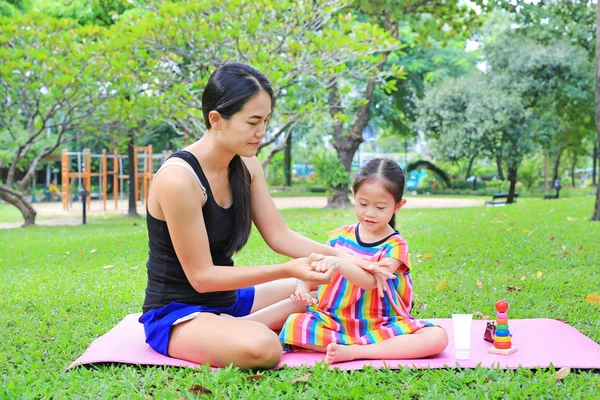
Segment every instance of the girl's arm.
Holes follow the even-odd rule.
[[[253,267],[249,268],[234,268],[226,266],[213,266],[208,239],[201,206],[198,200],[203,198],[203,193],[200,187],[190,174],[181,174],[173,168],[164,170],[157,176],[152,185],[150,196],[158,196],[158,204],[160,211],[166,221],[175,251],[187,278],[194,289],[199,292],[209,292],[231,290],[259,284],[286,277],[295,277],[313,284],[324,283],[328,282],[333,271],[327,274],[311,270],[310,262],[321,257],[314,255],[307,259],[292,260],[283,264]]]
[[[391,258],[385,258],[376,263],[369,263],[372,271],[367,271],[362,267],[353,262],[353,258],[345,257],[324,257],[324,259],[312,264],[316,271],[326,271],[331,269],[337,265],[338,272],[354,285],[366,290],[372,290],[378,287],[381,297],[382,293],[381,281],[378,282],[378,277],[382,277],[385,279],[393,279],[397,278],[394,274],[401,264],[399,260]]]
[[[343,253],[339,249],[335,249],[307,238],[295,232],[288,228],[276,207],[269,193],[266,183],[263,170],[259,162],[255,156],[251,158],[243,158],[252,176],[251,191],[251,212],[253,221],[265,241],[271,249],[280,254],[294,258],[305,257],[312,253],[341,256]]]

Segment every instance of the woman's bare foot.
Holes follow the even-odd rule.
[[[334,343],[330,343],[327,347],[325,358],[325,362],[328,364],[332,364],[340,362],[350,361],[356,358],[352,349],[354,347],[351,345],[341,345]]]

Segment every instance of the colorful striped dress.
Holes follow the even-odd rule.
[[[329,233],[329,246],[340,248],[351,254],[373,262],[388,258],[398,259],[403,265],[395,272],[396,279],[388,279],[386,283],[388,289],[383,298],[378,297],[377,289],[365,290],[354,285],[336,271],[329,284],[319,286],[317,296],[318,304],[307,308],[307,312],[289,315],[280,334],[280,341],[285,345],[299,346],[307,345],[325,346],[332,342],[345,345],[356,344],[364,345],[379,342],[399,335],[412,333],[423,327],[434,326],[434,324],[411,317],[412,285],[407,243],[398,232],[376,243],[363,243],[358,233],[358,224],[341,227]]]

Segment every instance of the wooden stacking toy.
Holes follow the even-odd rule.
[[[513,353],[518,350],[516,347],[512,346],[510,333],[508,323],[508,316],[507,312],[509,307],[508,302],[501,300],[496,303],[495,307],[497,311],[496,322],[496,330],[495,332],[493,346],[488,349],[488,352],[493,354],[508,355]]]

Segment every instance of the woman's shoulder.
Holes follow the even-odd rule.
[[[202,206],[206,198],[206,190],[193,168],[184,161],[173,159],[169,159],[163,165],[159,171],[154,177],[151,184],[149,197],[157,196],[160,203],[170,202],[171,199],[179,199],[184,198],[193,199],[197,202],[198,194],[203,197]]]
[[[252,179],[260,174],[263,174],[263,170],[262,166],[260,162],[256,156],[252,156],[254,157],[241,157],[241,158],[246,166],[246,167],[250,173]]]

